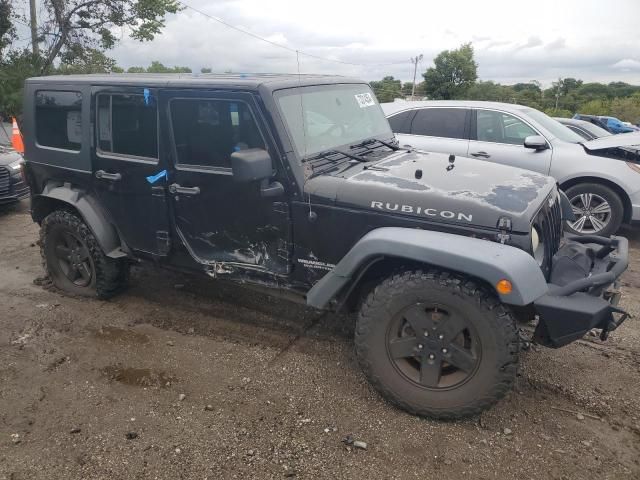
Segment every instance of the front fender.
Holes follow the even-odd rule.
[[[122,245],[120,238],[116,229],[107,219],[104,213],[96,203],[92,201],[91,197],[86,195],[82,192],[74,189],[66,184],[62,186],[50,184],[45,186],[41,194],[34,195],[32,199],[32,210],[36,209],[39,203],[48,199],[53,199],[68,204],[76,210],[90,229],[96,238],[103,251],[108,257],[117,258],[126,256],[126,253],[121,249]]]
[[[383,256],[407,259],[466,274],[482,279],[492,286],[502,279],[508,279],[513,285],[513,291],[507,295],[499,294],[501,301],[507,304],[522,306],[531,304],[535,300],[548,292],[547,283],[538,264],[533,257],[524,251],[514,247],[480,239],[447,233],[395,227],[385,227],[373,230],[360,239],[334,268],[318,281],[309,291],[306,297],[308,305],[318,308],[325,308],[359,271],[360,267],[375,257]]]

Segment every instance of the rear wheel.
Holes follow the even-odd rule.
[[[92,232],[80,218],[71,212],[63,210],[57,210],[48,215],[42,222],[40,234],[41,240],[41,252],[45,269],[54,285],[60,289],[76,295],[89,296],[101,298],[109,298],[125,286],[128,278],[128,265],[124,259],[113,259],[105,256]]]
[[[595,183],[581,183],[567,189],[566,193],[570,201],[576,220],[566,222],[566,230],[572,234],[583,235],[596,235],[609,236],[616,233],[622,223],[624,215],[624,207],[622,201],[617,193],[607,186]]]
[[[415,271],[398,274],[385,280],[368,295],[359,315],[355,340],[358,357],[365,374],[382,395],[393,403],[414,414],[441,419],[453,419],[474,415],[491,406],[509,390],[515,378],[518,360],[519,340],[515,323],[509,311],[499,303],[495,295],[462,276],[436,271]]]

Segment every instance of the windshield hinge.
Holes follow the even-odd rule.
[[[504,244],[511,239],[510,233],[512,229],[512,223],[510,218],[506,217],[500,217],[498,221],[497,227],[499,231],[496,236],[498,241],[502,244]]]

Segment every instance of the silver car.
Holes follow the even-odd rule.
[[[510,165],[535,171],[554,177],[570,198],[576,218],[566,224],[569,233],[608,235],[615,233],[621,224],[640,221],[640,151],[629,146],[640,144],[640,133],[625,134],[588,141],[540,111],[524,106],[503,103],[472,101],[428,101],[408,102],[400,101],[381,105],[401,145],[409,145],[422,150],[447,153]]]

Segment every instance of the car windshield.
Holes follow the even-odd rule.
[[[608,131],[594,124],[587,122],[585,122],[583,126],[582,123],[580,126],[591,133],[597,138],[608,136],[609,136],[613,135]]]
[[[393,134],[379,104],[370,88],[364,84],[334,84],[279,90],[275,95],[280,111],[299,157],[304,159],[324,151],[352,145],[370,138],[391,139]]]
[[[545,114],[537,110],[529,108],[522,109],[522,111],[544,128],[556,138],[566,142],[575,143],[579,143],[585,141],[582,137],[557,121]]]

